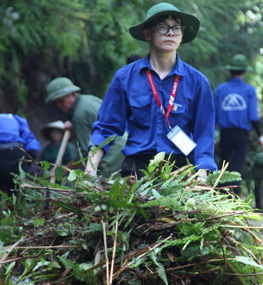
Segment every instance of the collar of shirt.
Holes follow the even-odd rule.
[[[188,75],[184,67],[183,63],[180,58],[178,54],[176,56],[176,63],[173,68],[172,71],[166,76],[169,76],[177,74],[180,76]],[[140,62],[139,67],[140,72],[145,69],[149,68],[150,70],[155,72],[151,66],[150,61],[150,54],[148,54],[147,57],[146,57]]]
[[[241,78],[237,77],[233,77],[233,79],[232,77],[230,81],[232,82],[239,83],[243,82],[243,80]]]

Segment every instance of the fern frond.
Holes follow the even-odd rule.
[[[169,179],[162,185],[161,189],[160,194],[164,196],[168,196],[177,192],[184,189],[184,185],[177,180]]]
[[[166,285],[168,285],[168,282],[165,270],[163,265],[159,265],[157,271],[160,277],[164,282]]]
[[[225,183],[229,182],[240,181],[242,180],[241,175],[241,174],[237,172],[233,172],[225,171],[220,179],[220,183]],[[221,171],[214,171],[213,173],[209,175],[207,181],[211,181],[212,186],[216,181],[220,175],[221,173]]]
[[[75,266],[74,262],[73,262],[65,257],[61,256],[58,256],[59,259],[64,266],[65,268],[69,268],[73,270],[74,270]]]
[[[179,201],[176,199],[168,197],[161,197],[161,198],[154,200],[149,201],[146,203],[141,205],[141,207],[149,208],[150,207],[159,207],[161,206],[169,208],[176,208],[177,211],[181,211],[183,209]]]
[[[76,266],[73,271],[73,274],[75,278],[82,282],[89,282],[89,284],[91,284],[90,282],[92,282],[95,276],[96,276],[93,270],[86,272],[85,271],[94,266],[92,263],[84,263],[82,264],[76,265]]]

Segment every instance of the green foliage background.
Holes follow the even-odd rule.
[[[10,112],[19,114],[27,118],[31,129],[35,134],[38,140],[43,141],[40,130],[45,124],[57,119],[65,119],[63,114],[53,105],[45,105],[46,87],[49,82],[56,77],[61,76],[69,77],[77,85],[81,87],[83,94],[91,94],[102,98],[116,70],[126,64],[127,57],[132,54],[146,56],[149,50],[147,43],[138,41],[132,38],[128,31],[129,27],[142,21],[147,10],[160,1],[146,0],[28,0],[23,1],[7,0],[0,3],[0,112]],[[210,81],[212,89],[227,79],[229,75],[224,66],[228,64],[233,55],[237,53],[243,53],[248,57],[249,63],[254,68],[254,72],[248,72],[245,80],[257,88],[259,101],[262,101],[263,91],[262,77],[263,73],[263,22],[262,18],[263,0],[187,0],[183,1],[173,0],[168,2],[176,5],[179,9],[196,15],[201,20],[201,26],[197,38],[192,42],[181,46],[178,51],[181,58],[204,73]]]
[[[128,29],[131,25],[141,22],[147,9],[160,1],[138,0],[57,0],[31,0],[23,1],[5,0],[0,5],[0,13],[2,21],[0,21],[0,112],[28,113],[31,108],[31,103],[42,105],[46,94],[46,86],[50,80],[58,76],[66,76],[70,78],[81,87],[84,93],[89,93],[102,97],[116,70],[125,64],[128,56],[135,53],[145,56],[148,52],[147,44],[135,40],[128,34]],[[262,19],[263,1],[233,0],[200,0],[194,1],[187,0],[183,1],[168,1],[184,11],[193,13],[201,19],[201,27],[197,38],[191,43],[181,46],[178,52],[183,60],[194,66],[205,74],[210,81],[212,88],[225,80],[227,76],[224,67],[235,53],[243,53],[247,55],[251,65],[255,67],[255,72],[248,75],[247,80],[257,87],[260,100],[262,96],[262,44],[263,24]]]

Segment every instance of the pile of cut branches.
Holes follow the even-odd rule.
[[[144,177],[137,181],[134,177],[103,180],[92,177],[88,179],[81,170],[73,170],[57,184],[49,182],[47,172],[49,165],[43,162],[41,165],[43,177],[33,177],[22,173],[17,177],[17,193],[11,199],[13,210],[4,210],[5,218],[1,221],[0,236],[0,260],[1,274],[5,276],[6,284],[12,284],[10,277],[16,275],[22,263],[24,272],[17,278],[18,282],[29,279],[35,284],[121,284],[201,284],[263,284],[262,245],[260,237],[260,227],[251,226],[250,221],[260,221],[260,214],[254,213],[252,207],[254,198],[250,196],[245,199],[236,198],[230,188],[223,190],[217,186],[219,182],[230,182],[240,179],[240,174],[223,170],[209,175],[204,185],[197,178],[199,173],[190,164],[172,172],[172,165],[167,161],[163,162],[164,154],[160,153],[150,163]]]

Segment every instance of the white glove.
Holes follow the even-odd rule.
[[[203,169],[199,169],[198,172],[197,181],[198,179],[201,183],[205,183],[207,179],[207,171]]]

